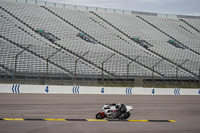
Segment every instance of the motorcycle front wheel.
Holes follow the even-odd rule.
[[[101,115],[103,114],[99,112],[99,113],[96,114],[96,119],[104,119],[105,117],[105,115]]]

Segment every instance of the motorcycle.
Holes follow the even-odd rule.
[[[101,111],[96,114],[96,119],[102,119],[106,118],[111,119],[128,119],[130,116],[131,115],[130,112],[133,108],[132,106],[127,106],[123,104],[119,104],[121,103],[117,104],[107,104],[103,106]]]

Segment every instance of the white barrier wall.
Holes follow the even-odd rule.
[[[151,88],[133,87],[135,88],[127,87],[103,87],[83,86],[64,86],[44,85],[30,85],[10,84],[0,84],[0,93],[40,93],[47,94],[45,93],[54,94],[114,94],[133,95],[200,95],[200,88],[198,89],[186,88],[188,89],[178,88]]]

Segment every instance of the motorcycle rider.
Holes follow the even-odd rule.
[[[104,108],[107,109],[117,110],[121,107],[121,103],[108,103],[106,107]]]
[[[117,116],[115,117],[118,117],[122,115],[122,114],[126,112],[127,109],[126,108],[124,104],[118,103],[110,103],[112,104],[107,104],[108,106],[104,108],[106,109],[110,109],[115,111],[111,113],[113,113]]]
[[[120,119],[126,119],[130,117],[130,112],[129,112],[132,108],[133,107],[129,106],[126,107],[124,104],[118,103],[109,103],[103,106],[101,111],[100,112],[96,114],[96,119],[104,119],[105,117],[111,119],[115,118]],[[127,109],[127,108],[128,107],[130,108]],[[127,111],[128,110],[128,113]]]

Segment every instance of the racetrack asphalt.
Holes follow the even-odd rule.
[[[51,119],[49,118],[58,119],[95,119],[95,115],[99,112],[104,104],[111,103],[115,103],[119,102],[128,105],[134,106],[134,108],[131,112],[131,116],[128,120],[174,120],[177,122],[138,122],[116,121],[14,121],[0,120],[0,133],[39,133],[43,132],[48,133],[100,133],[131,133],[135,132],[140,133],[200,133],[200,96],[155,96],[133,95],[73,95],[51,94],[0,94],[0,118],[13,118],[36,119]]]

